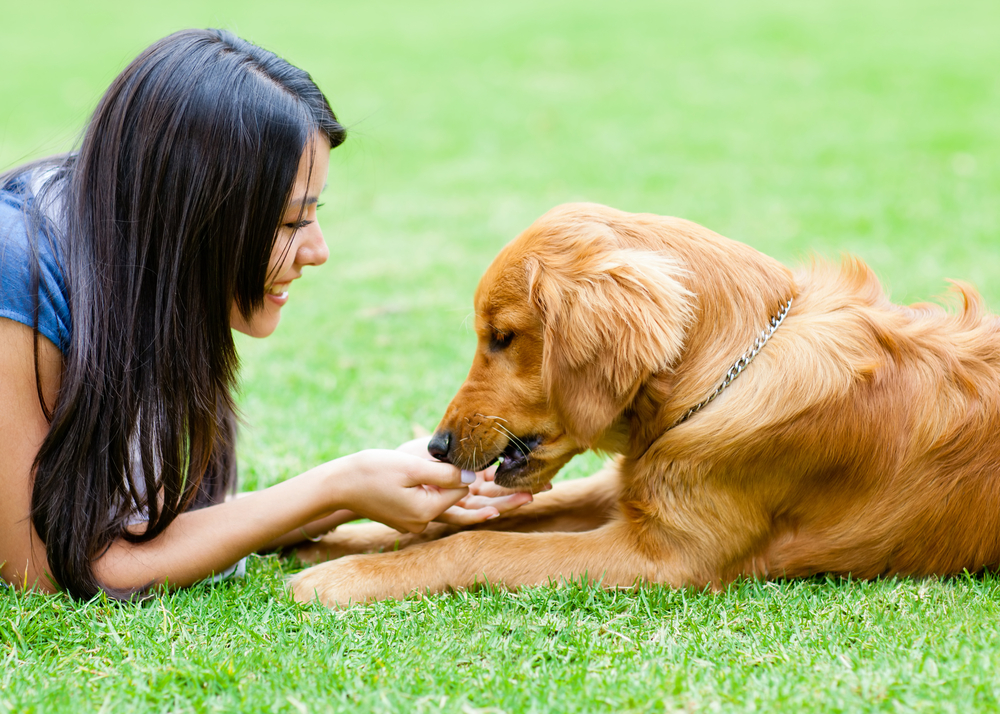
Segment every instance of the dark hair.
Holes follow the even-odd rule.
[[[58,398],[50,417],[50,430],[35,460],[31,518],[46,548],[49,568],[58,583],[76,597],[89,597],[101,589],[91,565],[119,537],[137,543],[157,537],[181,512],[220,501],[235,484],[235,411],[233,398],[238,362],[229,321],[233,304],[247,320],[264,303],[269,259],[305,146],[317,131],[335,147],[346,138],[326,99],[306,72],[224,30],[178,31],[148,48],[117,77],[101,100],[85,132],[78,153],[49,161],[58,167],[37,197],[36,207],[61,203],[58,240],[70,299],[72,333]],[[146,529],[138,535],[127,530],[129,519],[142,510],[149,514]]]

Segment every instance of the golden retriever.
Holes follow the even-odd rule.
[[[970,286],[954,284],[962,304],[953,312],[934,305],[897,306],[888,300],[872,272],[857,259],[837,267],[818,263],[794,272],[767,256],[688,221],[575,203],[553,209],[502,250],[484,275],[474,296],[478,344],[469,376],[447,409],[429,448],[439,458],[477,471],[499,460],[496,483],[538,492],[571,457],[590,448],[620,454],[610,467],[594,477],[561,483],[520,510],[463,533],[437,524],[420,536],[402,536],[378,524],[342,528],[300,554],[307,560],[399,547],[395,552],[351,555],[309,568],[291,581],[295,598],[337,605],[468,587],[484,581],[513,588],[567,579],[598,581],[605,586],[631,586],[641,582],[717,588],[739,577],[775,578],[831,573],[863,578],[972,572],[1000,563],[1000,324]]]

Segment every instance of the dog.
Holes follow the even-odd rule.
[[[952,283],[960,304],[950,311],[934,304],[892,305],[867,265],[847,257],[840,266],[817,261],[794,272],[770,257],[683,219],[623,212],[591,203],[555,207],[504,248],[485,273],[475,294],[476,351],[469,375],[448,408],[428,447],[435,457],[475,471],[499,461],[495,481],[502,486],[539,492],[573,456],[591,448],[618,456],[601,474],[560,484],[511,514],[465,531],[434,524],[424,534],[403,536],[377,523],[339,529],[300,555],[306,560],[348,555],[301,571],[290,583],[295,599],[334,606],[470,587],[485,581],[513,588],[563,580],[598,582],[605,587],[632,587],[640,583],[720,588],[738,578],[791,578],[826,573],[860,578],[973,572],[1000,564],[1000,323],[970,285]]]

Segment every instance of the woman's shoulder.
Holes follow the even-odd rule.
[[[70,343],[71,325],[68,294],[60,252],[54,236],[44,230],[34,231],[33,224],[37,222],[29,218],[32,196],[24,178],[14,178],[6,181],[0,188],[0,316],[33,327],[37,305],[37,328],[65,354]],[[37,290],[33,288],[32,268],[37,265]]]

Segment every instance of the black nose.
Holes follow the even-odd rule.
[[[430,454],[435,458],[444,462],[449,462],[448,454],[451,442],[451,434],[447,431],[438,431],[433,436],[429,442],[427,447]]]

